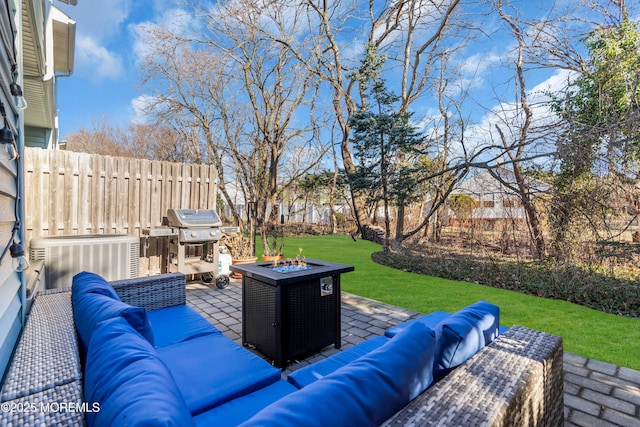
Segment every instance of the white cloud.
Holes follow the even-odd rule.
[[[343,66],[348,68],[355,67],[359,66],[364,57],[366,53],[366,42],[354,37],[354,39],[349,41],[341,46],[340,52],[341,60],[344,62]]]
[[[107,2],[99,2],[81,1],[75,6],[59,5],[76,23],[77,27],[75,60],[75,73],[95,82],[108,79],[114,79],[120,77],[124,71],[123,58],[109,45],[121,35],[122,25],[130,13],[131,0],[115,0]]]
[[[541,101],[548,100],[547,93],[561,93],[566,89],[569,83],[580,75],[576,72],[565,70],[559,70],[550,77],[534,87],[530,92],[530,100],[535,103]]]
[[[104,47],[99,45],[97,41],[90,37],[78,37],[76,41],[76,52],[75,59],[76,69],[85,77],[93,81],[101,81],[107,79],[115,79],[121,76],[123,72],[123,63],[122,58],[115,53],[108,50]]]
[[[496,158],[502,154],[500,137],[495,127],[499,125],[501,130],[509,142],[516,141],[519,136],[519,125],[523,120],[522,111],[519,105],[512,101],[508,102],[498,102],[474,123],[469,123],[465,133],[465,153],[478,153],[485,150],[492,145],[496,147],[485,152],[481,160]],[[530,128],[530,138],[536,142],[527,148],[527,155],[536,155],[553,151],[555,141],[542,133],[546,126],[554,122],[557,118],[548,105],[548,93],[559,93],[565,88],[568,82],[575,78],[575,73],[564,70],[558,70],[543,81],[528,91],[528,98],[533,114],[533,121]],[[420,129],[433,135],[442,132],[439,111],[431,109],[422,116],[422,120],[418,125]],[[462,142],[453,140],[450,149],[450,155],[452,159],[459,159],[463,157]],[[488,100],[484,107],[489,107]],[[539,161],[546,161],[544,157]]]
[[[559,93],[566,88],[568,82],[575,78],[575,73],[564,70],[558,70],[545,80],[538,84],[532,89],[528,91],[528,100],[533,114],[530,129],[530,138],[536,141],[535,145],[528,147],[528,154],[548,153],[554,149],[554,141],[548,139],[537,133],[555,121],[557,117],[551,110],[548,104],[549,100],[548,93]],[[503,102],[496,105],[476,124],[469,127],[468,134],[469,148],[474,151],[491,144],[501,145],[500,139],[495,126],[499,126],[509,142],[516,141],[519,136],[520,126],[523,120],[521,106],[513,102]],[[493,150],[493,154],[499,153],[501,149]]]
[[[194,29],[198,24],[191,14],[182,9],[176,8],[172,9],[165,9],[151,19],[146,21],[133,24],[129,27],[130,34],[133,40],[131,48],[134,54],[137,59],[143,58],[148,55],[153,54],[154,50],[153,43],[163,43],[163,41],[152,36],[154,31],[159,31],[168,32],[179,35],[186,34]]]
[[[131,0],[111,0],[109,1],[79,1],[77,5],[72,7],[61,5],[69,16],[77,22],[77,30],[79,36],[94,38],[99,43],[117,34],[121,31],[120,25],[127,19],[131,9]]]
[[[134,115],[132,122],[138,124],[144,124],[149,122],[149,116],[147,113],[149,106],[156,102],[153,96],[146,95],[141,95],[131,100],[131,108],[133,109]]]
[[[465,59],[461,67],[461,72],[465,75],[482,75],[493,68],[495,65],[500,63],[503,59],[503,55],[496,54],[495,52],[478,52]]]

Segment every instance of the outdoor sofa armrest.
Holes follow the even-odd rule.
[[[114,281],[110,282],[123,302],[133,306],[142,307],[146,310],[155,310],[180,305],[186,304],[186,278],[184,274],[180,273],[168,273],[161,275]]]
[[[384,423],[385,426],[429,425],[457,425],[510,426],[519,425],[542,426],[562,426],[564,422],[563,375],[563,350],[561,337],[518,326],[514,326],[474,356],[424,392]]]
[[[79,426],[84,425],[84,413],[80,410],[60,410],[60,403],[82,405],[82,376],[76,332],[73,318],[70,288],[46,290],[39,292],[35,298],[32,309],[27,317],[24,328],[3,383],[0,399],[4,406],[0,414],[0,425],[60,425]]]

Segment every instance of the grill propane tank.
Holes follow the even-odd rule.
[[[228,275],[232,274],[229,268],[232,263],[232,256],[224,245],[219,247],[218,268],[218,274]]]

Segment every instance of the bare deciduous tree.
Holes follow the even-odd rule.
[[[203,159],[217,165],[222,183],[221,190],[228,204],[234,209],[235,203],[225,190],[224,182],[228,179],[239,183],[246,202],[257,201],[257,221],[262,230],[265,253],[270,250],[269,233],[278,220],[275,207],[282,191],[316,164],[324,152],[312,128],[316,123],[309,111],[317,93],[309,70],[300,64],[286,45],[263,37],[260,28],[267,25],[282,38],[295,37],[299,21],[284,4],[239,0],[214,4],[192,2],[192,16],[198,23],[197,32],[181,28],[177,31],[171,26],[147,28],[149,50],[142,68],[146,75],[146,83],[154,92],[149,111],[187,133],[193,134],[192,147]],[[282,173],[285,163],[289,166],[286,176]]]
[[[76,132],[67,136],[67,150],[105,155],[177,162],[190,162],[194,161],[188,152],[182,151],[183,143],[183,136],[173,129],[167,126],[158,126],[133,123],[123,128],[110,123],[106,116],[100,121],[94,123],[91,130],[81,128]]]
[[[353,76],[367,45],[374,45],[382,53],[386,54],[394,64],[399,64],[401,71],[391,84],[400,86],[401,111],[407,112],[411,104],[422,96],[430,76],[431,68],[450,22],[454,17],[460,0],[444,1],[410,0],[381,4],[373,2],[365,4],[344,0],[332,2],[303,1],[294,7],[303,12],[309,25],[304,36],[294,40],[282,37],[268,28],[262,28],[265,35],[290,48],[297,58],[328,90],[338,133],[336,138],[340,143],[342,163],[347,175],[355,174],[356,166],[350,145],[351,126],[348,119],[356,112],[361,93]],[[354,216],[360,229],[366,226],[369,220],[366,210],[366,197],[352,190]],[[457,43],[462,42],[458,34]],[[402,210],[398,216],[405,216]],[[302,45],[299,40],[306,41]]]

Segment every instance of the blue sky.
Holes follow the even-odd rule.
[[[70,6],[55,1],[56,6],[66,12],[77,24],[75,63],[74,72],[71,77],[59,79],[58,88],[59,123],[61,139],[81,128],[91,129],[105,117],[109,122],[119,126],[128,124],[136,118],[135,100],[143,94],[137,87],[140,83],[140,76],[136,66],[136,26],[146,22],[160,20],[163,13],[179,6],[180,1],[144,0],[111,0],[107,2],[100,2],[88,0],[79,0],[77,6]],[[429,117],[428,105],[416,106],[416,113]],[[488,65],[492,62],[490,58],[499,59],[499,53],[484,54],[483,61]]]
[[[139,83],[133,34],[135,26],[151,19],[165,7],[173,2],[146,0],[115,0],[103,1],[79,0],[77,6],[69,6],[59,2],[54,4],[76,21],[76,45],[74,71],[70,77],[58,79],[58,97],[60,138],[76,131],[81,127],[92,129],[94,122],[99,121],[105,116],[115,124],[126,124],[136,117],[136,113],[132,103],[141,93],[136,87]]]
[[[140,76],[136,66],[137,52],[136,26],[146,22],[163,20],[164,13],[179,7],[181,1],[145,0],[115,0],[105,1],[79,0],[77,6],[69,6],[56,1],[55,5],[67,13],[77,24],[75,66],[73,76],[58,79],[58,98],[60,135],[62,139],[81,128],[91,129],[105,117],[109,123],[124,127],[136,118],[135,102],[143,93],[137,87],[140,83]],[[474,82],[471,86],[478,103],[477,127],[486,129],[492,126],[485,121],[491,116],[490,111],[500,110],[500,103],[491,101],[497,95],[490,90],[514,90],[509,84],[495,84],[499,82],[508,82],[512,75],[506,78],[498,70],[510,56],[508,52],[512,46],[506,45],[497,33],[490,31],[497,23],[489,21],[484,23],[484,28],[490,36],[472,50],[465,52],[467,70],[463,69]],[[561,73],[547,71],[538,78],[528,82],[533,93],[546,86],[545,81],[559,83],[567,77]],[[437,113],[434,106],[428,102],[412,105],[417,114],[428,119],[430,115]],[[528,4],[525,0],[518,4]],[[541,3],[538,8],[545,9]]]

